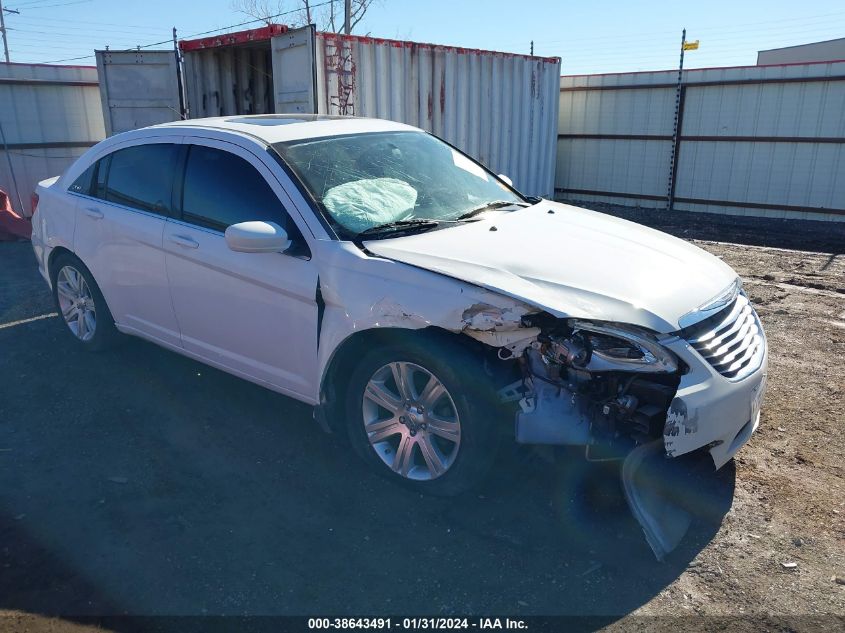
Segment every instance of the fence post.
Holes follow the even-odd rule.
[[[677,84],[676,91],[676,100],[674,116],[672,142],[672,146],[671,150],[667,191],[667,211],[672,211],[673,209],[675,190],[675,180],[677,173],[677,159],[680,141],[680,127],[683,110],[683,102],[685,94],[685,90],[682,82],[683,76],[683,67],[686,33],[686,29],[683,29],[682,36]]]
[[[667,206],[668,210],[672,211],[675,197],[679,164],[679,157],[681,142],[681,134],[683,123],[685,101],[687,86],[683,84],[680,89],[680,95],[678,101],[678,113],[676,117],[676,131],[673,137],[673,142],[671,168],[669,179],[669,189]]]

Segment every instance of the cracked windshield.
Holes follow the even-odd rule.
[[[294,170],[341,234],[347,237],[363,235],[374,236],[399,230],[427,230],[465,220],[488,209],[507,209],[529,204],[523,198],[474,161],[430,135],[418,132],[384,132],[287,142],[274,146]]]

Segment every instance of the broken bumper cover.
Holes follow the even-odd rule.
[[[721,375],[710,365],[684,340],[680,339],[666,346],[686,362],[690,369],[681,379],[677,392],[670,406],[664,431],[665,452],[668,457],[675,457],[707,447],[717,469],[727,463],[749,439],[759,424],[760,409],[766,384],[768,351],[764,339],[758,368],[740,380],[731,380]]]
[[[622,469],[622,483],[630,509],[642,528],[647,541],[659,561],[678,545],[690,526],[692,518],[682,490],[672,490],[672,482],[680,482],[679,472],[671,470],[675,458],[701,449],[708,450],[717,470],[727,463],[750,438],[759,425],[760,411],[767,375],[767,351],[764,339],[758,368],[740,380],[731,380],[718,373],[686,342],[680,339],[666,346],[687,362],[691,370],[683,376],[668,413],[663,439],[637,447],[625,459]]]

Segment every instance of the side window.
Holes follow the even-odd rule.
[[[198,145],[192,145],[187,158],[182,203],[183,217],[186,221],[222,231],[227,227],[238,222],[258,220],[275,222],[285,229],[292,240],[296,241],[293,233],[298,233],[281,202],[264,178],[248,161],[230,152]]]
[[[173,175],[175,170],[177,151],[177,146],[167,143],[134,146],[119,150],[110,155],[110,164],[108,168],[105,200],[129,207],[165,215],[170,210]]]
[[[98,161],[96,165],[96,172],[94,186],[92,193],[93,196],[101,199],[105,199],[106,193],[106,180],[111,159],[111,154]]]
[[[86,169],[74,182],[69,188],[69,191],[82,194],[89,195],[91,194],[92,180],[97,168],[97,163],[94,163]]]

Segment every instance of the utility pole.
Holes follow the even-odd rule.
[[[177,31],[175,25],[172,30],[172,35],[174,50],[176,64],[177,88],[179,95],[180,117],[183,121],[188,118],[183,90],[182,63],[182,57],[178,46]]]
[[[535,41],[531,40],[530,45],[530,54],[532,58],[534,55],[534,42]]]
[[[351,0],[345,0],[345,6],[344,10],[345,12],[344,27],[344,31],[348,36],[351,32],[351,13],[352,15],[351,6]]]
[[[0,34],[2,34],[5,62],[10,64],[10,58],[7,39],[7,33],[5,25],[5,12],[19,14],[19,10],[5,9],[2,4],[2,0],[0,0]]]

